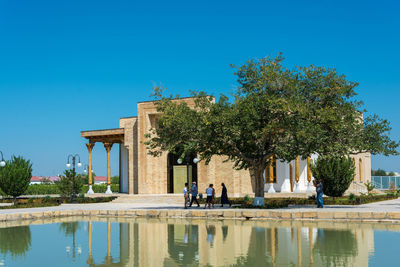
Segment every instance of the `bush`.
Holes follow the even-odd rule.
[[[366,186],[368,193],[369,196],[374,189],[375,189],[375,185],[373,185],[368,181],[368,182],[363,184]]]
[[[34,184],[29,186],[26,192],[26,195],[44,195],[59,194],[60,192],[58,186],[55,184]]]
[[[342,196],[349,187],[353,179],[355,170],[354,163],[350,157],[328,156],[322,156],[317,159],[315,163],[311,163],[310,167],[314,177],[318,179],[322,179],[323,185],[323,191],[325,195],[333,197],[338,197]]]
[[[7,161],[5,166],[0,168],[0,186],[2,191],[7,195],[11,196],[15,198],[25,193],[29,185],[32,174],[32,165],[29,160],[26,160],[22,157],[17,157],[13,156],[11,160]]]
[[[76,197],[81,191],[83,185],[81,176],[76,174],[77,173],[73,170],[65,170],[64,172],[64,176],[61,176],[59,181],[56,182],[56,186],[58,187],[60,195],[63,197],[71,197],[71,199],[75,199]]]

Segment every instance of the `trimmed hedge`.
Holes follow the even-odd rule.
[[[27,198],[25,197],[17,198],[13,206],[4,206],[0,207],[0,209],[4,209],[27,208],[43,207],[52,206],[57,206],[63,203],[72,203],[70,198],[66,198],[56,197],[44,196],[46,197],[35,197]],[[105,197],[88,197],[78,196],[75,203],[96,203],[109,202],[117,198],[115,196]],[[3,198],[5,199],[0,199],[0,203],[12,203],[14,199],[12,198]]]
[[[45,195],[60,194],[60,192],[56,184],[34,184],[34,185],[30,185],[24,195]],[[105,193],[107,186],[106,184],[96,184],[92,186],[94,192],[97,193]],[[111,184],[111,190],[114,192],[119,192],[119,185],[117,184]],[[88,190],[88,185],[84,185],[80,193],[86,193]]]

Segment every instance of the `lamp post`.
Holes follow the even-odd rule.
[[[6,163],[4,160],[3,154],[1,150],[0,152],[1,156],[0,167],[4,167]]]
[[[76,174],[75,170],[76,160],[78,157],[78,161],[77,166],[80,167],[82,166],[82,164],[80,160],[80,156],[77,154],[73,155],[69,154],[71,155],[68,155],[67,160],[66,167],[69,168],[71,167],[70,159],[72,161],[73,175],[72,184],[73,182],[73,190],[75,190],[76,186]],[[73,191],[72,197],[72,201],[75,201],[76,197],[75,191],[74,193]]]
[[[69,154],[67,158],[67,162],[66,167],[69,168],[71,167],[70,158],[72,162],[73,171],[75,172],[76,158],[78,158],[78,161],[77,166],[80,167],[82,166],[82,163],[80,161],[80,156],[77,154],[73,155]]]

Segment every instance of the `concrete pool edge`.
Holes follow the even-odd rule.
[[[18,212],[6,214],[0,214],[0,222],[14,221],[19,220],[30,220],[61,217],[76,216],[106,216],[129,217],[164,218],[198,218],[250,220],[291,220],[314,221],[345,221],[368,222],[381,222],[400,223],[400,212],[384,212],[366,211],[362,212],[346,211],[310,211],[260,210],[256,209],[252,210],[235,209],[225,210],[194,210],[172,209],[95,209],[91,210],[79,209],[72,209],[70,210],[42,211],[36,212]]]

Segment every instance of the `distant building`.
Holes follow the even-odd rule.
[[[94,179],[94,184],[103,184],[107,183],[107,177],[103,176],[95,176]]]
[[[226,162],[226,157],[220,156],[214,156],[207,166],[203,160],[199,162],[196,154],[188,155],[182,160],[181,155],[165,152],[159,157],[149,155],[145,143],[145,134],[149,133],[150,129],[157,127],[157,120],[163,115],[158,112],[154,102],[140,102],[137,106],[138,117],[120,118],[120,128],[89,131],[82,131],[80,135],[90,141],[86,144],[89,154],[89,165],[91,165],[92,148],[97,148],[107,152],[108,164],[108,184],[111,184],[110,150],[113,144],[119,144],[119,167],[120,187],[119,192],[133,194],[154,194],[181,193],[186,182],[190,184],[194,181],[197,182],[199,191],[203,193],[210,183],[214,184],[218,193],[221,189],[219,185],[224,182],[228,188],[230,196],[238,196],[251,195],[254,191],[254,184],[251,179],[249,171],[245,170],[235,170],[233,162]],[[271,157],[272,164],[266,168],[264,173],[265,191],[270,193],[277,192],[287,193],[294,192],[316,192],[311,182],[313,178],[309,166],[311,160],[317,159],[316,154],[306,159],[298,158],[288,163],[279,161],[276,157]],[[366,188],[363,184],[371,180],[371,157],[369,152],[351,155],[356,169],[352,184],[356,188]],[[178,100],[186,102],[189,107],[194,107],[194,101],[191,97]],[[95,147],[95,143],[103,143],[103,145]],[[108,193],[112,192],[107,188]]]
[[[36,184],[49,183],[53,184],[56,181],[60,180],[60,177],[58,176],[49,176],[51,177],[43,176],[32,176],[30,180],[30,185]]]

